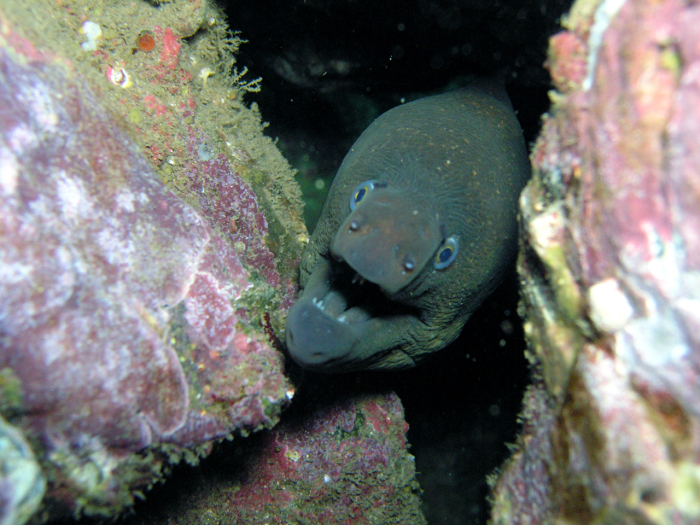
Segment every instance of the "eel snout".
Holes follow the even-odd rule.
[[[416,203],[403,190],[377,189],[367,195],[348,216],[341,225],[332,243],[331,253],[336,259],[343,260],[363,278],[376,284],[390,296],[399,292],[414,280],[433,257],[442,241],[438,217],[430,213],[424,204]]]
[[[287,347],[292,358],[302,367],[316,370],[339,369],[355,361],[365,348],[372,344],[370,335],[379,321],[371,307],[387,302],[388,298],[406,288],[430,262],[443,241],[437,216],[414,202],[402,191],[381,185],[360,201],[339,228],[332,243],[329,255],[334,261],[322,257],[315,267],[303,292],[288,313],[286,333]],[[378,287],[362,286],[365,281],[373,283]]]

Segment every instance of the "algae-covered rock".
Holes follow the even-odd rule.
[[[220,441],[274,427],[296,390],[284,372],[284,359],[277,336],[296,291],[297,262],[307,235],[301,219],[301,198],[291,170],[263,129],[258,110],[244,104],[241,97],[261,84],[236,67],[235,53],[242,42],[211,3],[200,0],[114,2],[91,0],[40,3],[9,0],[0,7],[0,365],[0,522],[37,523],[66,516],[112,518],[122,515],[158,481],[164,481],[178,461],[196,464]],[[308,402],[298,415],[249,444],[235,445],[245,452],[226,459],[239,470],[232,498],[217,498],[231,489],[217,476],[202,479],[208,497],[187,502],[188,512],[170,505],[158,506],[166,523],[180,516],[197,523],[229,519],[234,512],[238,523],[316,519],[331,523],[424,523],[401,403],[394,394],[364,394],[337,402]],[[40,7],[47,16],[33,16]]]
[[[565,21],[566,30],[550,40],[549,68],[558,91],[551,94],[553,103],[532,154],[533,179],[521,196],[523,231],[519,270],[524,285],[522,306],[531,359],[540,377],[524,399],[523,430],[517,449],[494,484],[492,523],[696,523],[700,517],[700,360],[700,213],[698,127],[700,120],[700,86],[697,73],[700,67],[700,12],[695,5],[677,1],[577,1]]]
[[[263,133],[258,115],[240,102],[241,92],[256,88],[232,70],[237,39],[228,32],[218,13],[205,2],[183,0],[156,7],[149,3],[45,3],[50,16],[37,20],[22,2],[7,2],[0,10],[0,390],[0,411],[27,440],[47,482],[41,519],[66,514],[116,516],[183,457],[191,463],[210,452],[214,440],[274,426],[295,391],[283,372],[283,358],[274,335],[295,292],[294,269],[305,237],[299,193],[289,168]],[[137,40],[145,33],[154,40],[152,48]],[[188,69],[194,64],[208,72],[197,76]],[[196,43],[184,45],[181,37],[196,35]],[[218,106],[214,123],[206,104]]]
[[[175,515],[179,524],[212,523],[229,523],[237,525],[263,525],[271,523],[368,524],[426,525],[421,510],[414,458],[407,451],[406,433],[407,428],[400,399],[392,392],[357,393],[345,383],[343,394],[339,396],[340,388],[329,387],[315,388],[312,396],[302,400],[303,405],[290,408],[283,421],[270,431],[225,445],[213,453],[213,463],[203,463],[167,489],[169,494],[160,503],[126,520],[127,525],[156,525],[172,523]]]

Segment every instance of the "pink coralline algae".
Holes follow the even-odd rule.
[[[203,194],[206,187],[212,196],[203,195],[199,200],[201,212],[211,223],[221,225],[222,235],[228,237],[234,247],[238,247],[242,257],[250,266],[257,269],[271,286],[278,287],[280,278],[274,263],[274,256],[263,240],[268,232],[268,223],[258,206],[256,196],[249,184],[233,171],[225,155],[221,154],[215,158],[193,161],[187,166],[186,172],[190,182],[190,189],[196,194]],[[192,132],[188,145],[193,155],[198,151],[206,156],[206,141]]]
[[[237,485],[228,502],[235,523],[264,523],[263,516],[275,515],[279,522],[287,523],[308,521],[313,523],[342,524],[397,523],[415,525],[426,523],[419,509],[418,488],[414,481],[415,467],[413,459],[406,451],[405,434],[408,428],[403,417],[403,409],[397,396],[393,393],[360,398],[317,408],[301,422],[283,422],[265,438],[259,459],[247,471],[247,482]]]
[[[210,450],[211,440],[273,426],[292,389],[282,373],[283,358],[249,315],[251,304],[241,297],[252,287],[251,272],[261,272],[273,284],[274,273],[264,254],[245,258],[200,215],[165,188],[137,147],[68,67],[44,59],[31,61],[16,54],[19,48],[0,48],[0,331],[0,406],[11,424],[25,433],[48,480],[46,500],[57,511],[113,516],[133,501],[133,495],[162,477],[169,463],[185,454],[191,459]],[[230,187],[242,191],[239,231],[260,227],[261,215],[239,181]],[[258,222],[248,223],[248,212]]]
[[[219,463],[216,476],[200,477],[174,498],[174,511],[169,515],[157,510],[150,515],[136,517],[132,523],[156,525],[173,523],[172,514],[178,516],[178,523],[200,522],[204,515],[216,522],[238,525],[262,525],[270,523],[317,523],[327,525],[358,525],[379,524],[426,525],[421,511],[413,457],[407,451],[405,436],[407,429],[400,400],[394,393],[344,395],[342,399],[324,390],[323,400],[305,398],[303,410],[290,409],[283,421],[270,431],[255,437],[252,442],[240,443],[215,453]]]
[[[169,28],[163,29],[157,25],[154,30],[154,34],[157,40],[161,42],[161,50],[160,61],[163,66],[169,69],[174,69],[177,67],[179,60],[178,56],[181,48],[180,38],[174,34],[173,30]]]
[[[534,178],[521,197],[524,233],[519,269],[524,285],[525,330],[531,344],[531,358],[541,379],[526,396],[520,445],[494,486],[492,523],[697,523],[700,518],[700,220],[700,32],[700,11],[696,5],[674,0],[662,1],[577,2],[566,20],[567,31],[551,39],[549,64],[558,92],[551,95],[554,103],[532,154]]]

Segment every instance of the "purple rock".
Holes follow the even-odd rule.
[[[520,197],[524,231],[519,267],[523,288],[524,327],[541,382],[526,395],[523,436],[494,488],[493,524],[557,522],[697,523],[700,516],[700,301],[700,214],[698,126],[700,119],[700,12],[696,6],[675,0],[660,3],[646,0],[633,2],[576,3],[566,21],[567,31],[551,39],[549,66],[559,91],[532,153],[533,179]]]
[[[405,434],[409,427],[404,420],[402,403],[394,393],[360,396],[326,406],[312,406],[302,421],[291,420],[280,424],[265,437],[259,460],[249,466],[244,483],[234,482],[234,489],[227,503],[235,523],[258,523],[261,516],[268,515],[275,516],[277,522],[309,521],[315,523],[338,524],[403,523],[414,525],[425,524],[417,494],[418,486],[414,480],[415,468],[413,457],[407,452]]]
[[[246,182],[233,170],[223,153],[212,160],[200,160],[191,162],[186,170],[191,190],[197,194],[204,193],[204,187],[216,197],[201,197],[199,201],[201,212],[211,223],[221,225],[233,246],[238,246],[244,261],[260,272],[271,286],[278,287],[280,278],[274,263],[274,256],[262,240],[268,234],[268,224],[257,203],[257,198],[250,185]],[[195,133],[192,133],[188,144],[192,153],[204,144],[203,139],[198,139]]]
[[[129,525],[164,525],[173,522],[173,515],[178,523],[200,522],[203,516],[213,523],[260,525],[268,523],[317,523],[327,525],[368,525],[374,523],[388,524],[425,525],[426,521],[421,511],[413,457],[407,451],[406,434],[407,428],[400,399],[393,393],[373,394],[351,394],[345,384],[342,396],[338,396],[339,387],[327,386],[307,390],[301,411],[292,409],[276,427],[248,440],[224,446],[214,454],[215,465],[203,463],[176,486],[167,491],[167,501],[134,516]]]
[[[161,478],[169,462],[207,452],[213,439],[274,425],[292,389],[282,373],[283,358],[247,313],[254,305],[240,295],[251,288],[250,272],[260,272],[272,286],[279,282],[271,255],[260,242],[266,223],[251,191],[221,158],[204,165],[225,177],[227,206],[239,212],[239,238],[251,250],[242,258],[233,240],[221,239],[203,217],[165,188],[137,147],[101,106],[92,91],[67,67],[46,59],[16,59],[18,47],[0,49],[0,296],[0,368],[11,371],[20,392],[0,391],[2,397],[17,393],[22,401],[11,421],[30,437],[40,464],[50,474],[46,500],[64,511],[112,516],[133,502],[133,494]],[[22,54],[29,56],[30,45],[23,41]]]

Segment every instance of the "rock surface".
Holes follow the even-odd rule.
[[[160,503],[126,521],[127,525],[161,524],[216,523],[263,525],[267,523],[307,523],[367,525],[371,523],[421,525],[427,523],[420,510],[414,459],[407,451],[405,436],[408,426],[405,422],[401,403],[395,394],[378,392],[368,393],[347,392],[340,394],[341,388],[311,388],[313,395],[292,406],[280,424],[270,431],[222,446],[213,453],[212,460],[181,477],[180,483],[166,487],[168,492]],[[373,390],[365,383],[363,390]]]
[[[12,0],[0,8],[0,345],[0,414],[8,421],[0,420],[0,522],[5,523],[41,522],[68,516],[117,517],[182,460],[193,465],[211,453],[218,441],[274,427],[296,390],[284,371],[284,357],[276,334],[296,293],[296,266],[306,234],[301,218],[300,194],[289,167],[263,132],[259,114],[241,103],[241,95],[258,87],[233,66],[240,39],[229,32],[219,12],[205,1],[179,0],[156,8],[147,1],[103,7],[102,2],[45,3],[50,16],[32,19],[29,4]],[[247,455],[232,458],[234,465],[251,465],[238,482],[235,510],[241,515],[287,516],[289,500],[282,494],[270,494],[263,510],[257,497],[261,476],[272,483],[283,485],[294,466],[299,497],[317,489],[318,474],[303,457],[288,459],[285,469],[259,469],[278,458],[278,445],[324,456],[334,483],[352,483],[359,490],[341,501],[330,497],[339,515],[362,515],[361,500],[372,493],[375,505],[422,522],[412,460],[406,451],[406,426],[400,402],[394,394],[356,399],[314,414],[296,435],[283,427],[263,439],[276,445],[262,449],[257,467]],[[357,433],[332,447],[338,420],[358,415]],[[187,519],[197,523],[209,516],[200,505]],[[348,447],[359,450],[353,457],[345,453]],[[218,479],[205,480],[216,491]],[[363,446],[377,452],[359,454]]]
[[[49,61],[29,60],[7,48],[0,50],[0,225],[2,343],[0,347],[0,365],[5,375],[2,394],[4,408],[33,441],[51,480],[47,495],[66,508],[107,515],[131,503],[132,493],[159,478],[166,462],[186,453],[204,453],[212,440],[274,425],[293,388],[282,373],[283,357],[271,344],[261,327],[252,324],[247,310],[257,306],[243,295],[254,286],[251,271],[274,272],[271,253],[263,269],[252,264],[212,230],[202,216],[165,188],[136,146],[83,83],[69,78],[70,70]],[[240,222],[251,238],[264,236],[266,224],[257,210],[253,193],[237,174],[229,169],[227,175],[241,195],[248,191]]]
[[[698,130],[700,119],[700,10],[697,5],[676,1],[577,1],[565,21],[566,30],[551,38],[549,66],[557,91],[551,94],[553,104],[532,154],[534,177],[522,196],[523,232],[519,271],[525,287],[522,306],[532,359],[540,377],[526,394],[521,437],[517,449],[494,485],[492,523],[696,523],[700,516],[700,241],[700,204]]]

